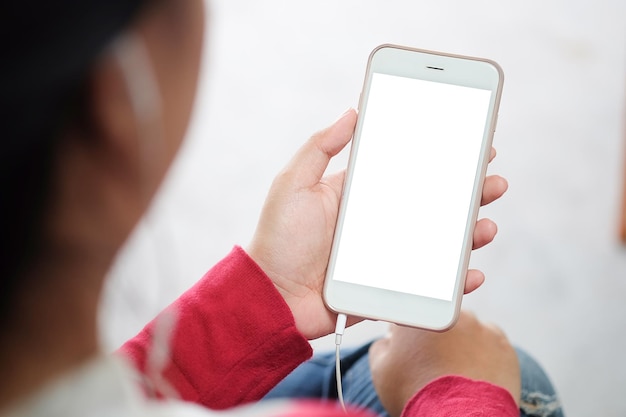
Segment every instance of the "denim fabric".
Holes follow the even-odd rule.
[[[522,380],[522,392],[520,406],[520,413],[521,417],[563,417],[564,415],[560,401],[555,390],[546,374],[539,364],[523,350],[516,348],[518,358],[520,365]]]
[[[291,398],[313,398],[331,401],[337,401],[337,390],[335,378],[335,356],[333,352],[316,355],[310,360],[302,364],[289,375],[268,394],[264,399]],[[549,379],[539,364],[522,350],[516,349],[520,363],[522,378],[522,397],[520,407],[520,417],[563,417],[564,415],[556,393]],[[371,379],[368,354],[370,343],[358,348],[348,349],[343,352],[341,361],[343,392],[345,402],[354,406],[368,408],[382,417],[389,417],[378,398]]]

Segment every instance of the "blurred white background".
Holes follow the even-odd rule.
[[[489,169],[508,178],[511,187],[505,198],[480,212],[496,220],[501,230],[494,244],[474,254],[471,264],[487,273],[487,281],[479,291],[466,297],[463,304],[477,312],[481,318],[498,323],[516,344],[531,352],[551,374],[569,416],[626,416],[626,332],[626,250],[616,239],[624,161],[626,88],[626,2],[622,0],[529,0],[521,2],[499,1],[320,0],[313,2],[287,1],[220,0],[210,2],[205,62],[197,105],[188,139],[147,222],[138,228],[111,274],[102,311],[102,337],[105,348],[113,349],[134,333],[237,244],[245,246],[252,235],[263,200],[273,177],[308,136],[331,122],[349,106],[356,106],[368,54],[377,44],[392,43],[494,59],[503,67],[506,79],[495,143],[499,156]],[[345,333],[345,345],[357,344],[385,331],[384,323],[364,323]],[[328,338],[313,342],[317,349],[334,347]],[[333,170],[345,166],[345,154],[333,163]]]

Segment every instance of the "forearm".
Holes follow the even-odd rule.
[[[307,341],[296,329],[291,312],[268,278],[241,248],[237,247],[223,260],[214,267],[193,287],[166,309],[173,312],[177,321],[170,337],[169,358],[162,375],[183,399],[199,403],[214,409],[222,409],[259,399],[300,363],[311,356],[311,348]],[[147,374],[155,327],[156,319],[120,349],[120,353],[128,357],[142,373]]]

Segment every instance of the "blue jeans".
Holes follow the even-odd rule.
[[[267,395],[264,399],[292,398],[313,398],[332,401],[337,401],[337,390],[335,378],[335,356],[333,352],[315,356],[298,367],[271,391]],[[532,358],[520,349],[516,349],[520,364],[522,381],[522,395],[520,407],[520,417],[563,417],[563,412],[557,395],[549,379],[539,364]],[[368,351],[371,343],[358,348],[346,350],[342,355],[341,364],[343,376],[342,380],[344,399],[347,404],[368,408],[382,417],[389,417],[379,400],[373,385],[370,373]]]

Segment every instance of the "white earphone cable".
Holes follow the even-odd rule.
[[[340,363],[340,346],[342,341],[342,337],[346,326],[347,318],[346,314],[338,314],[335,331],[336,356],[336,379],[338,398],[340,404],[345,413],[346,411],[346,407],[344,402],[343,393],[341,370]]]

